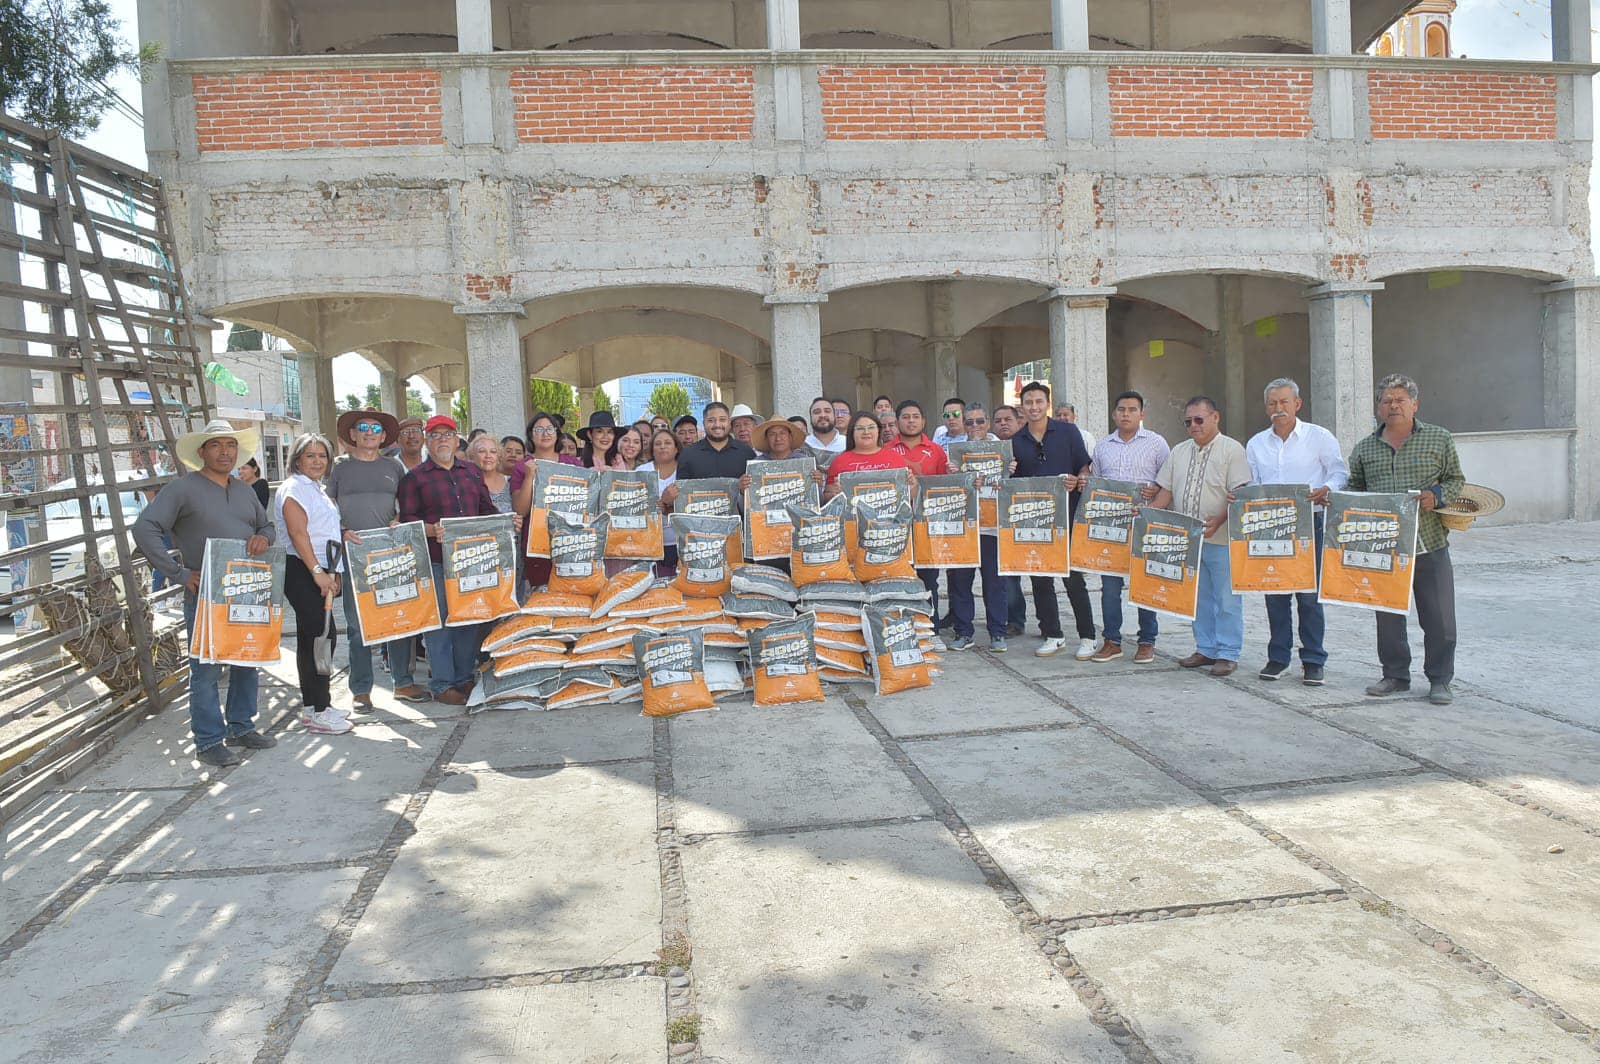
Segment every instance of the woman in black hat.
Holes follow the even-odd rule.
[[[617,444],[618,435],[614,416],[608,411],[599,411],[591,414],[587,425],[576,433],[583,444],[579,457],[580,463],[586,468],[626,468],[626,463],[618,453]]]

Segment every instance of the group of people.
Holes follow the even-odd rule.
[[[442,519],[508,513],[519,531],[530,513],[537,460],[602,469],[653,468],[668,513],[683,482],[707,478],[744,478],[756,458],[815,457],[824,498],[838,494],[841,473],[906,468],[909,480],[950,471],[949,446],[962,441],[1011,440],[1011,477],[1060,476],[1076,513],[1088,476],[1138,482],[1147,505],[1185,514],[1204,523],[1193,651],[1178,664],[1221,677],[1234,673],[1244,650],[1244,602],[1231,588],[1226,520],[1232,493],[1247,484],[1307,484],[1318,510],[1315,529],[1319,564],[1328,491],[1421,492],[1414,598],[1425,637],[1424,670],[1435,705],[1451,702],[1455,638],[1454,594],[1446,528],[1434,511],[1455,499],[1464,482],[1451,433],[1420,420],[1416,382],[1394,374],[1376,387],[1378,427],[1345,458],[1331,432],[1301,419],[1300,387],[1285,377],[1264,388],[1267,426],[1243,444],[1221,433],[1221,409],[1212,398],[1197,395],[1184,405],[1185,439],[1174,446],[1144,425],[1145,398],[1125,391],[1113,402],[1111,431],[1097,440],[1078,424],[1071,404],[1052,405],[1049,385],[1035,381],[1021,388],[1019,403],[995,408],[953,397],[941,404],[934,430],[920,401],[877,396],[868,411],[819,395],[804,416],[762,418],[746,406],[709,402],[697,417],[643,419],[623,428],[604,410],[569,437],[562,416],[540,411],[517,437],[475,429],[464,437],[450,416],[403,420],[375,410],[348,411],[337,422],[338,447],[314,432],[295,439],[285,479],[266,506],[237,474],[239,460],[255,449],[254,434],[217,421],[185,437],[178,451],[191,472],[163,488],[134,525],[135,542],[162,575],[185,586],[185,619],[192,630],[201,557],[207,538],[243,539],[256,555],[277,541],[287,550],[285,595],[295,615],[303,724],[314,730],[340,733],[351,726],[316,667],[310,645],[322,629],[326,599],[340,593],[339,544],[359,541],[359,531],[420,520],[428,537],[441,616],[447,616],[439,538]],[[975,646],[974,578],[981,578],[989,650],[1000,654],[1025,629],[1027,601],[1019,577],[999,575],[995,535],[987,531],[976,568],[943,570],[948,612],[940,613],[940,570],[919,570],[950,651]],[[220,667],[190,661],[190,714],[199,759],[214,766],[237,762],[235,747],[267,748],[275,742],[255,728],[256,670],[232,665],[226,707],[219,700]],[[394,695],[401,700],[464,706],[471,692],[483,627],[445,626],[422,637],[430,675],[426,687],[417,681],[414,640],[396,640],[384,648]],[[1289,672],[1297,633],[1304,684],[1325,682],[1324,614],[1315,593],[1266,596],[1269,637],[1261,680],[1277,680]],[[1062,579],[1075,624],[1078,659],[1103,664],[1125,657],[1122,577],[1100,576],[1100,627],[1081,571]],[[1366,691],[1375,698],[1409,690],[1411,662],[1404,615],[1378,614],[1377,641],[1383,676]],[[355,624],[353,594],[343,596],[353,713],[372,709],[374,661]],[[1031,598],[1041,640],[1033,653],[1046,658],[1067,649],[1053,577],[1031,577]],[[1133,662],[1153,664],[1159,628],[1156,612],[1138,609]],[[550,579],[549,559],[527,558],[522,585],[539,588]],[[668,524],[663,574],[677,559]]]

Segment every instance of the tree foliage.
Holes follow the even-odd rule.
[[[463,388],[456,393],[448,413],[456,422],[461,435],[466,435],[474,426],[471,420],[471,413],[470,400],[467,389]]]
[[[591,393],[591,402],[594,412],[608,412],[615,418],[620,417],[620,410],[611,400],[601,387],[596,386]]]
[[[113,16],[108,0],[0,0],[0,110],[67,136],[80,137],[98,128],[104,112],[120,103],[106,82],[125,69],[137,69],[159,57],[154,45],[135,53],[122,40],[120,21]]]
[[[675,381],[656,385],[651,392],[646,405],[649,414],[663,418],[671,425],[680,417],[690,412],[691,398],[687,390],[680,384]]]
[[[406,417],[412,417],[426,419],[431,410],[430,405],[419,390],[410,387],[407,391],[407,408]]]
[[[574,419],[577,409],[576,392],[572,386],[559,382],[533,377],[530,381],[530,414],[541,412],[557,415],[570,422]]]

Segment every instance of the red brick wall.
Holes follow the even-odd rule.
[[[1040,67],[918,66],[823,67],[818,71],[826,136],[831,139],[1025,139],[1045,137],[1045,69]]]
[[[1302,138],[1311,132],[1312,72],[1308,69],[1272,69],[1201,67],[1129,66],[1108,69],[1112,134],[1123,137],[1271,137]]]
[[[196,74],[192,78],[199,150],[204,151],[244,150],[288,150],[314,148],[361,148],[442,143],[440,75],[434,70],[343,69],[324,71],[288,70],[225,75]]]
[[[1373,70],[1368,74],[1369,108],[1373,139],[1551,140],[1556,136],[1556,77],[1547,75],[1482,72],[1409,72]]]
[[[643,141],[734,141],[751,139],[754,120],[753,69],[734,67],[650,67],[630,68],[575,67],[527,68],[514,71],[511,77],[518,139],[523,142],[576,143]]]

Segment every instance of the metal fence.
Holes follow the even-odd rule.
[[[151,711],[159,710],[186,666],[175,605],[182,588],[152,589],[152,571],[134,549],[129,531],[142,504],[177,474],[175,440],[211,417],[195,330],[160,181],[143,172],[22,122],[0,115],[0,512],[8,533],[0,548],[0,617],[11,616],[10,630],[0,630],[0,821],[101,754]]]

